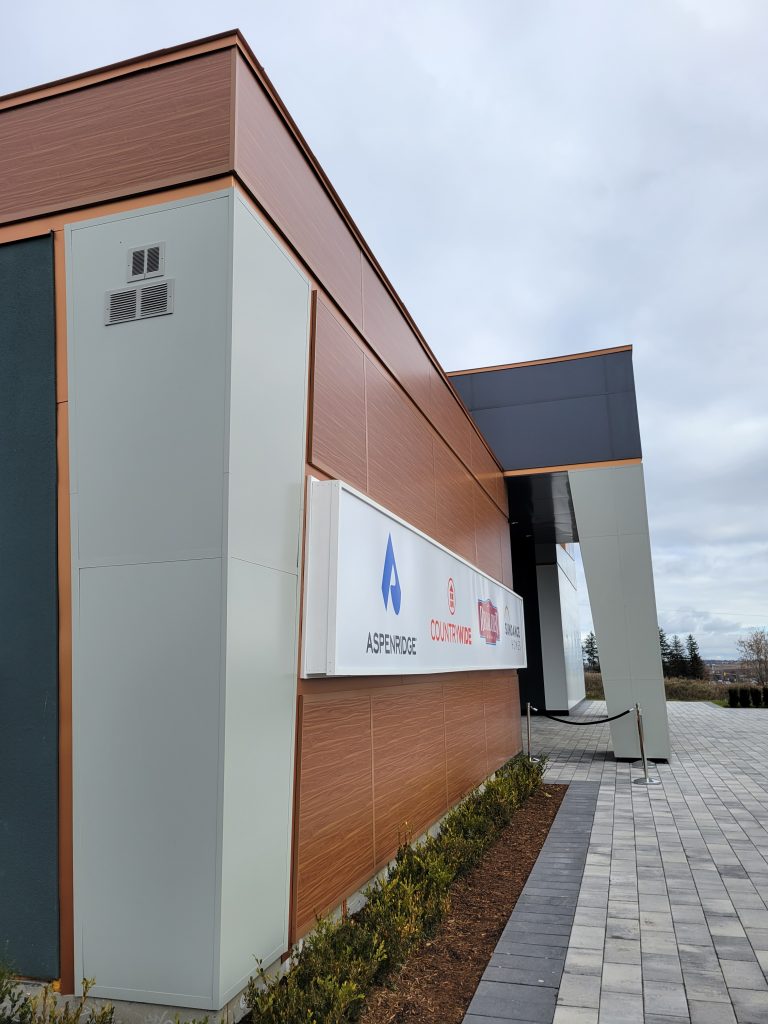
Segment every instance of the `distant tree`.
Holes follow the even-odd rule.
[[[689,634],[686,640],[687,660],[689,677],[696,679],[704,679],[706,676],[706,671],[704,663],[700,655],[698,644],[692,634]]]
[[[755,628],[750,631],[747,636],[739,639],[736,644],[741,662],[743,667],[757,683],[762,684],[768,683],[768,631],[764,628]]]
[[[688,664],[686,654],[681,640],[678,635],[674,635],[670,644],[669,669],[669,675],[673,677],[678,677],[685,678],[688,674]]]
[[[659,626],[659,638],[660,650],[663,674],[666,677],[671,674],[669,669],[670,651],[669,641],[664,630]]]
[[[594,672],[600,671],[600,665],[596,638],[594,632],[590,632],[586,638],[582,645],[584,666],[587,671]]]

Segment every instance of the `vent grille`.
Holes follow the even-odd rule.
[[[166,314],[172,311],[170,307],[171,293],[170,282],[164,281],[157,284],[145,286],[139,289],[140,295],[140,318],[144,318]]]
[[[136,319],[137,307],[137,289],[130,289],[109,293],[107,297],[107,324],[120,323]]]
[[[146,278],[162,276],[165,271],[165,243],[159,242],[129,250],[128,257],[128,281],[142,280]]]
[[[169,280],[153,284],[118,290],[106,293],[105,310],[105,324],[111,325],[171,314],[173,310],[174,282]]]

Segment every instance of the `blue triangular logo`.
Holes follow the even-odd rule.
[[[401,588],[393,548],[391,533],[388,537],[381,587],[385,610],[388,606],[390,596],[395,614],[399,614],[401,603]]]

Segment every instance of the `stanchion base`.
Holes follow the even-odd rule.
[[[651,786],[661,785],[661,780],[657,778],[648,776],[644,776],[644,777],[633,779],[632,782],[634,785],[638,785]]]

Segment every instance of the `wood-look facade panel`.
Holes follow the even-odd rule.
[[[297,768],[298,808],[293,935],[296,939],[313,927],[316,914],[335,908],[391,860],[405,836],[416,838],[508,758],[521,751],[517,673],[498,671],[489,673],[451,673],[421,676],[309,681],[302,700],[300,759]]]
[[[484,681],[485,724],[488,771],[492,772],[521,750],[521,728],[519,694],[516,672],[505,674],[499,674]]]
[[[314,347],[311,460],[313,464],[365,492],[368,484],[366,438],[365,359],[362,349],[319,297],[316,306],[315,339]]]
[[[436,496],[436,539],[445,546],[459,554],[473,564],[477,564],[477,553],[475,537],[474,491],[479,487],[446,445],[436,438],[434,445]]]
[[[384,284],[368,260],[363,258],[363,333],[375,352],[426,415],[430,414],[431,405],[430,384],[430,375],[433,369],[430,359]]]
[[[299,817],[295,914],[298,926],[305,931],[312,926],[316,918],[336,906],[345,894],[374,874],[371,709],[369,696],[336,695],[326,697],[304,697],[302,711],[300,813]]]
[[[501,510],[506,514],[508,510],[506,491],[506,485],[497,465],[478,435],[473,431],[471,438],[471,445],[472,461],[471,468],[474,475]]]
[[[232,64],[234,49],[229,49],[166,65],[0,112],[0,223],[229,172],[230,168]]]
[[[475,487],[474,494],[475,522],[476,526],[477,566],[497,580],[502,580],[503,572],[501,538],[501,530],[508,531],[508,522],[483,490]]]
[[[386,374],[366,357],[365,365],[368,438],[368,493],[371,498],[429,535],[434,536],[436,531],[435,476],[432,434],[427,422]]]
[[[474,428],[460,404],[460,400],[450,385],[432,367],[430,375],[431,417],[436,429],[444,438],[468,469],[472,471],[472,436]]]
[[[236,73],[235,171],[355,325],[362,327],[362,288],[361,251],[358,243],[275,107],[243,58],[238,55]]]
[[[488,775],[483,687],[483,679],[471,678],[458,684],[446,684],[444,688],[445,707],[447,804],[451,806],[479,784]]]
[[[418,837],[446,808],[445,743],[443,693],[441,684],[422,683],[403,692],[399,689],[373,693],[372,700],[374,775],[374,797],[376,828],[375,845],[377,862],[384,862],[401,841]]]

